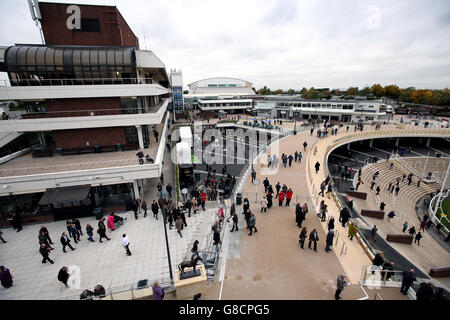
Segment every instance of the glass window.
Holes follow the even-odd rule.
[[[132,59],[131,57],[132,51],[131,49],[129,50],[124,51],[123,58],[123,63],[126,65],[131,65],[132,63]]]
[[[115,66],[115,51],[113,50],[108,50],[107,53],[107,64],[111,66]]]
[[[44,47],[39,47],[36,56],[36,61],[37,65],[42,66],[46,65],[45,64],[45,54],[46,48]]]
[[[61,49],[56,49],[55,54],[55,66],[63,66],[63,50]]]
[[[21,47],[18,52],[17,57],[17,65],[22,66],[26,66],[26,55],[28,48],[29,47]]]
[[[99,65],[107,65],[107,61],[106,56],[107,51],[105,50],[100,50],[99,53],[99,62],[98,60]]]
[[[122,50],[118,50],[115,52],[116,64],[117,65],[122,65],[123,63],[123,52]]]
[[[54,62],[54,49],[50,48],[47,48],[45,52],[45,58],[46,64],[47,66],[51,66],[53,67],[55,63]]]
[[[89,57],[90,59],[89,50],[87,49],[81,51],[81,61],[83,66],[89,66],[90,64],[90,62]]]
[[[90,60],[91,66],[97,66],[98,64],[98,50],[90,50]]]

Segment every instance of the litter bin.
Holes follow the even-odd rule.
[[[95,214],[96,220],[100,220],[103,216],[103,207],[98,207],[93,210],[93,211],[94,216]]]
[[[236,196],[236,204],[238,205],[242,205],[242,195],[241,193],[237,193]]]
[[[295,134],[293,135],[297,135],[297,131],[295,129],[293,133]]]
[[[101,153],[101,149],[100,145],[95,145],[94,148],[94,152],[97,153]]]

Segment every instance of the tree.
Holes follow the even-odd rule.
[[[385,90],[380,84],[376,84],[372,86],[371,89],[372,94],[376,96],[376,97],[380,97],[384,96],[385,92]]]
[[[275,94],[282,94],[285,92],[281,89],[279,89],[275,91]]]
[[[290,88],[292,89],[289,89],[287,93],[290,95],[293,95],[295,93],[294,89]]]
[[[304,87],[303,87],[300,92],[302,99],[308,99],[308,89]]]
[[[354,96],[358,95],[358,88],[356,87],[350,87],[348,90],[347,88],[346,95]]]
[[[385,86],[385,95],[390,98],[393,99],[398,99],[400,96],[402,92],[402,90],[396,85],[387,85],[389,86]]]

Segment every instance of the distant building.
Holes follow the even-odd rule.
[[[172,70],[171,71],[170,76],[170,80],[172,88],[173,96],[173,108],[174,112],[180,112],[184,110],[183,84],[183,79],[181,70],[177,71],[176,69]]]

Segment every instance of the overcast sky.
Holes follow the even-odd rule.
[[[140,38],[141,49],[150,49],[164,62],[168,71],[172,68],[183,69],[184,85],[204,78],[220,76],[238,77],[249,81],[258,89],[265,85],[273,89],[283,89],[309,87],[346,88],[350,86],[362,87],[376,83],[386,84],[396,84],[402,87],[414,86],[418,88],[444,88],[450,86],[450,0],[413,1],[409,0],[370,1],[268,0],[117,0],[67,1],[62,0],[53,2],[116,5],[134,32]],[[26,0],[0,0],[0,45],[11,45],[15,43],[40,43],[39,33],[31,18]]]

